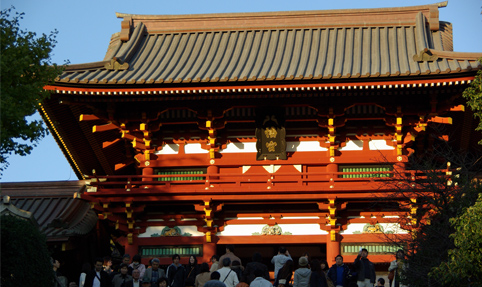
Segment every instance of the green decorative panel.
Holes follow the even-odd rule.
[[[365,248],[368,250],[369,254],[376,254],[380,255],[393,254],[398,250],[401,248],[399,246],[375,243],[356,244],[349,244],[351,243],[343,244],[342,242],[342,255],[353,255],[358,254],[361,248]]]
[[[180,169],[176,169],[170,170],[164,169],[162,170],[157,170],[156,169],[155,174],[160,175],[169,175],[171,176],[167,177],[158,178],[158,181],[185,181],[200,180],[204,180],[205,178],[206,177],[200,176],[195,176],[197,175],[206,173],[205,170],[195,169],[186,169],[184,170]]]
[[[343,174],[338,177],[345,178],[374,178],[391,177],[394,175],[390,173],[381,173],[387,171],[392,171],[394,167],[385,165],[384,166],[376,165],[362,165],[358,166],[339,166],[339,172],[356,173],[354,174]],[[380,173],[366,174],[362,174],[362,172],[378,172]]]
[[[140,246],[140,252],[143,257],[171,257],[175,254],[179,254],[182,257],[186,257],[191,255],[202,256],[203,252],[202,245],[197,245],[193,246]]]

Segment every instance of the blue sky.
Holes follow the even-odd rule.
[[[1,10],[14,6],[18,12],[24,12],[25,16],[21,23],[21,27],[40,34],[58,30],[57,43],[52,56],[53,62],[61,64],[68,60],[73,64],[100,61],[104,57],[111,35],[121,30],[121,19],[116,18],[115,12],[152,15],[189,14],[242,12],[345,9],[412,6],[435,3],[443,1],[409,0],[299,0],[295,1],[289,0],[247,0],[241,1],[219,0],[192,0],[178,1],[156,0],[96,0],[73,1],[67,0],[1,0]],[[71,168],[54,139],[51,135],[43,139],[30,155],[23,157],[13,155],[9,157],[10,165],[4,173],[0,181],[5,182],[34,181],[61,181],[77,179]],[[482,52],[482,39],[481,35],[482,21],[481,9],[482,0],[450,0],[448,6],[440,9],[440,20],[452,22],[454,30],[454,50],[461,52]]]

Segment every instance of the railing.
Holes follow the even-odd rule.
[[[233,190],[240,189],[259,189],[263,190],[270,189],[298,190],[337,189],[345,189],[350,187],[354,190],[358,189],[365,190],[383,187],[387,182],[414,181],[423,181],[429,178],[422,171],[408,170],[402,172],[392,170],[390,171],[384,170],[382,171],[344,172],[328,172],[274,173],[270,174],[264,173],[256,173],[244,174],[234,173],[226,174],[222,173],[196,174],[195,177],[184,174],[146,175],[110,176],[91,176],[90,186],[95,187],[95,191],[99,191],[103,189],[123,189],[130,191],[136,188],[148,187],[151,188],[161,188],[165,191],[186,189],[195,190],[213,190],[220,189],[224,190],[229,189]],[[437,170],[436,174],[442,177],[447,174],[447,170]]]

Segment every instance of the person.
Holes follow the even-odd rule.
[[[219,272],[217,271],[215,271],[210,274],[210,278],[212,279],[205,283],[204,287],[226,287],[226,284],[220,281],[220,276],[221,276]]]
[[[262,277],[267,280],[270,280],[269,272],[268,267],[264,264],[262,262],[262,257],[260,253],[257,252],[252,255],[252,262],[248,263],[243,273],[243,276],[247,284],[249,285],[256,277],[254,273],[255,270],[259,269],[263,271],[263,273]]]
[[[236,260],[231,263],[231,267],[230,267],[236,274],[239,282],[245,282],[244,276],[243,273],[243,269],[240,262]]]
[[[299,267],[294,273],[293,286],[296,287],[308,287],[310,284],[311,270],[307,268],[308,266],[308,261],[306,257],[300,257],[298,263]]]
[[[178,254],[174,254],[172,257],[173,264],[169,265],[167,269],[167,273],[168,283],[170,287],[185,287],[186,270],[185,269],[180,263],[180,257]]]
[[[239,282],[239,280],[236,274],[229,266],[231,266],[231,260],[229,257],[225,257],[221,263],[223,264],[223,267],[217,271],[220,275],[220,279],[219,280],[225,284],[226,284],[226,287],[235,287]]]
[[[140,272],[140,270],[138,269],[134,269],[132,272],[132,279],[126,282],[125,287],[141,287]]]
[[[377,281],[377,285],[376,285],[377,287],[381,286],[384,287],[385,282],[384,278],[379,278]]]
[[[104,287],[110,287],[111,285],[111,280],[109,274],[103,270],[103,259],[98,257],[95,261],[94,265],[94,269],[92,270],[86,275],[84,287],[91,287],[95,286]]]
[[[219,257],[217,255],[213,255],[211,258],[212,265],[211,266],[210,271],[211,273],[218,270],[219,264]]]
[[[205,283],[209,281],[211,277],[210,274],[209,265],[205,262],[200,265],[199,274],[196,276],[194,286],[197,287],[203,287]]]
[[[230,260],[230,262],[232,262],[236,260],[240,262],[242,267],[242,263],[241,259],[234,254],[234,245],[227,245],[226,248],[226,253],[219,258],[219,261],[218,270],[224,267],[223,262],[223,261],[225,258],[229,258]]]
[[[354,267],[357,273],[357,283],[358,287],[370,287],[375,284],[376,278],[374,264],[367,259],[368,253],[368,249],[362,248],[359,252],[354,262]]]
[[[55,259],[52,258],[51,260],[53,272],[54,274],[54,286],[57,287],[67,287],[68,281],[66,277],[61,275],[61,274],[58,269],[60,268],[60,264],[59,260]]]
[[[166,275],[163,269],[159,268],[160,262],[161,261],[157,258],[153,258],[151,261],[151,268],[146,269],[142,280],[144,282],[150,282],[152,287],[156,287],[158,279],[162,277],[166,277]]]
[[[405,262],[405,255],[404,251],[401,249],[397,251],[396,255],[396,259],[393,261],[391,261],[388,271],[392,272],[393,270],[394,274],[394,278],[393,279],[394,283],[394,287],[406,287],[406,285],[405,285],[400,282],[403,275],[403,271],[404,271],[406,267]],[[391,286],[392,282],[390,282],[389,286]]]
[[[260,269],[255,269],[254,272],[255,279],[248,285],[251,287],[270,287],[274,286],[271,284],[271,282],[264,278],[265,274],[264,270]]]
[[[293,262],[290,258],[283,266],[279,271],[275,280],[274,286],[281,287],[286,287],[288,286],[293,274],[294,264]]]
[[[197,259],[195,255],[191,255],[189,259],[189,261],[185,268],[186,270],[185,286],[188,287],[193,287],[195,282],[196,277],[199,273],[199,266],[197,263]]]
[[[302,256],[306,258],[308,261],[308,263],[307,268],[311,269],[310,266],[310,261],[309,254],[308,252],[304,252]]]
[[[146,270],[146,266],[145,265],[141,263],[141,257],[139,254],[135,254],[132,259],[132,263],[128,266],[133,269],[132,270],[132,271],[138,269],[140,272],[140,278],[143,278]]]
[[[82,266],[81,273],[79,279],[79,285],[80,287],[84,287],[85,283],[86,276],[91,270],[91,264],[87,262],[85,262]]]
[[[310,287],[328,287],[326,278],[326,274],[324,272],[322,265],[320,261],[316,259],[313,259],[311,263],[311,272],[309,284]]]
[[[335,258],[336,263],[332,265],[328,271],[328,277],[333,283],[335,287],[348,287],[349,280],[351,276],[351,273],[349,267],[343,263],[343,258],[341,255],[337,255]]]
[[[329,278],[327,274],[329,269],[328,266],[328,264],[326,260],[321,260],[320,263],[321,268],[325,276],[327,283],[328,287],[335,287],[333,283],[330,278]]]
[[[279,249],[278,254],[272,257],[274,258],[271,259],[271,263],[274,264],[274,278],[278,278],[277,277],[279,271],[288,260],[292,260],[292,259],[288,251],[285,247],[281,246]]]
[[[102,259],[104,260],[103,266],[103,270],[109,274],[109,275],[113,272],[112,267],[112,260],[110,256],[106,256]]]
[[[167,287],[168,285],[168,279],[166,277],[162,277],[158,279],[157,283],[157,287]]]
[[[132,276],[128,274],[128,265],[124,263],[123,262],[120,266],[120,273],[115,275],[114,276],[112,280],[112,286],[115,287],[124,287],[127,281],[128,281],[132,280]]]

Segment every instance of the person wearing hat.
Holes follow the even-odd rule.
[[[163,269],[159,268],[160,262],[161,261],[157,258],[153,258],[151,261],[151,268],[146,269],[144,276],[142,280],[144,282],[150,282],[152,287],[158,286],[157,285],[157,281],[159,278],[166,277],[165,271]]]
[[[112,286],[115,287],[121,287],[125,286],[126,282],[132,280],[132,276],[128,274],[128,265],[124,263],[123,262],[120,266],[120,273],[115,275],[112,280]]]
[[[374,265],[367,257],[368,255],[368,249],[362,248],[359,253],[354,262],[354,266],[357,273],[357,283],[358,287],[372,287],[376,281],[376,277]]]
[[[296,287],[309,287],[310,285],[311,270],[308,267],[308,260],[307,258],[303,256],[304,257],[300,257],[298,262],[299,268],[295,271],[294,276],[293,286]]]

